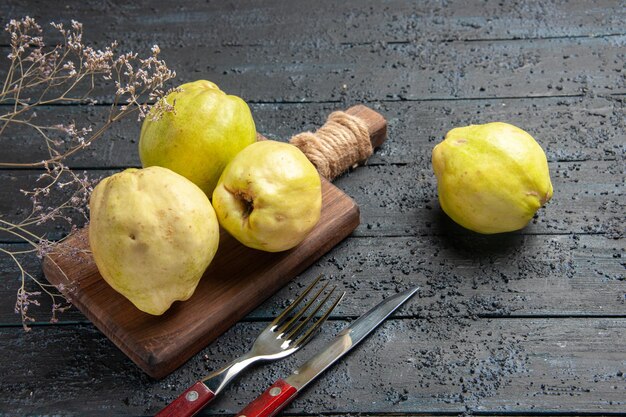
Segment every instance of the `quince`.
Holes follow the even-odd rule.
[[[553,189],[550,179],[547,161],[544,151],[531,135],[521,129],[506,123],[497,122],[480,125],[472,125],[453,129],[447,133],[444,140],[432,150],[432,163],[438,183],[438,195],[442,209],[456,222],[464,227],[477,232],[487,234],[506,232],[521,229],[529,222],[537,210],[552,197]]]
[[[300,243],[317,223],[320,217],[322,196],[320,177],[315,167],[298,148],[290,144],[268,140],[258,142],[245,148],[229,163],[223,172],[214,191],[212,202],[221,226],[240,242],[249,247],[271,252],[283,251],[294,247]]]
[[[231,159],[242,149],[256,141],[256,129],[249,107],[241,98],[226,94],[210,81],[201,80],[183,84],[165,98],[166,102],[173,106],[173,111],[162,112],[157,117],[158,106],[154,107],[143,123],[140,136],[139,153],[143,167],[160,166],[168,168],[186,177],[198,186],[210,197],[222,171]]]
[[[152,167],[144,169],[128,169],[104,179],[95,187],[90,200],[89,242],[97,267],[105,281],[134,304],[138,309],[153,315],[162,315],[175,300],[186,300],[192,295],[201,277],[216,253],[219,237],[219,226],[213,209],[207,196],[192,182],[168,169],[160,167]]]

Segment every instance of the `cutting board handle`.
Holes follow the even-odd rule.
[[[366,161],[376,148],[383,144],[387,136],[387,122],[381,114],[363,105],[356,105],[343,112],[335,112],[330,115],[326,123],[315,132],[305,132],[292,137],[290,142],[299,148],[315,166],[321,175],[331,181],[346,171]]]
[[[356,105],[347,109],[346,113],[359,118],[364,121],[367,126],[372,146],[375,149],[381,146],[387,138],[387,121],[381,114],[370,108],[364,105]]]

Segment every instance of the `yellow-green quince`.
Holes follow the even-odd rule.
[[[143,167],[160,166],[168,168],[184,176],[196,184],[210,197],[223,169],[238,152],[256,141],[255,125],[248,105],[240,98],[223,92],[213,82],[203,80],[183,84],[165,98],[166,102],[174,108],[169,111],[162,111],[164,106],[155,106],[144,120],[141,131],[139,146],[139,153]]]
[[[182,176],[161,166],[142,169],[128,169],[104,179],[95,187],[90,200],[89,242],[98,270],[109,285],[128,299],[140,310],[153,315],[161,315],[177,300],[186,300],[192,295],[200,279],[216,253],[219,239],[219,225],[209,199],[200,188]]]
[[[466,228],[480,233],[489,234],[518,230],[526,226],[538,209],[552,197],[553,189],[550,179],[548,165],[544,151],[531,135],[519,128],[506,123],[495,122],[479,125],[472,125],[453,129],[448,132],[444,140],[432,150],[432,164],[437,178],[439,200],[442,208],[454,221]]]
[[[236,156],[224,170],[214,191],[212,201],[220,224],[241,243],[249,247],[271,252],[283,251],[294,247],[300,243],[317,223],[320,217],[322,197],[320,176],[314,166],[298,148],[290,144],[268,140],[258,142],[247,147]]]

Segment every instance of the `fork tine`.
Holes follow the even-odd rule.
[[[291,318],[277,330],[279,334],[283,334],[290,330],[293,326],[302,316],[313,304],[319,297],[322,292],[327,288],[328,282],[300,309],[295,316]]]
[[[316,308],[306,317],[292,330],[291,329],[288,336],[284,337],[285,340],[292,340],[295,335],[299,333],[302,328],[310,321],[313,319],[321,308],[329,299],[336,289],[336,287],[333,287],[320,303],[319,302]],[[316,295],[319,296],[320,292]],[[314,299],[310,301],[316,301]]]
[[[343,298],[347,292],[344,291],[335,301],[319,320],[318,320],[307,330],[305,334],[300,337],[293,345],[295,347],[301,346],[307,342],[314,334],[317,329],[324,323],[331,313]]]
[[[315,286],[319,281],[323,275],[320,275],[306,288],[304,292],[300,295],[284,310],[271,322],[272,327],[276,327],[281,324],[283,320],[308,294]]]

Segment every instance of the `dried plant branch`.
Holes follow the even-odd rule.
[[[34,232],[33,228],[45,223],[61,221],[72,224],[76,215],[87,221],[87,203],[94,184],[85,174],[79,175],[66,165],[67,158],[83,150],[105,134],[113,123],[134,113],[140,121],[149,113],[150,103],[157,102],[154,118],[174,107],[163,99],[168,92],[164,90],[165,83],[176,76],[159,57],[160,49],[154,45],[149,56],[144,58],[133,52],[116,54],[117,42],[99,50],[83,43],[83,28],[81,23],[73,21],[69,27],[54,22],[50,26],[62,36],[62,42],[54,46],[45,46],[43,29],[30,16],[19,20],[12,20],[4,27],[10,38],[9,66],[0,93],[0,103],[7,111],[0,114],[0,146],[9,126],[29,130],[45,144],[46,157],[41,160],[24,162],[0,160],[0,168],[30,168],[43,170],[33,190],[21,190],[32,202],[32,210],[22,220],[11,222],[0,217],[0,233],[9,234],[30,246],[29,250],[16,251],[0,248],[0,254],[9,257],[15,265],[21,285],[17,292],[15,311],[20,314],[25,330],[35,319],[29,315],[29,305],[40,305],[37,297],[46,293],[52,301],[51,321],[56,321],[56,314],[68,308],[68,302],[51,285],[39,281],[23,267],[22,257],[34,253],[42,259],[55,244]],[[111,104],[105,120],[101,125],[79,125],[74,121],[63,124],[49,125],[37,123],[37,108],[60,104],[94,105],[99,102],[91,96],[100,82],[111,85]],[[51,195],[59,194],[61,189],[68,195],[64,201],[50,205],[44,203]],[[41,290],[29,291],[26,284],[30,279]]]

